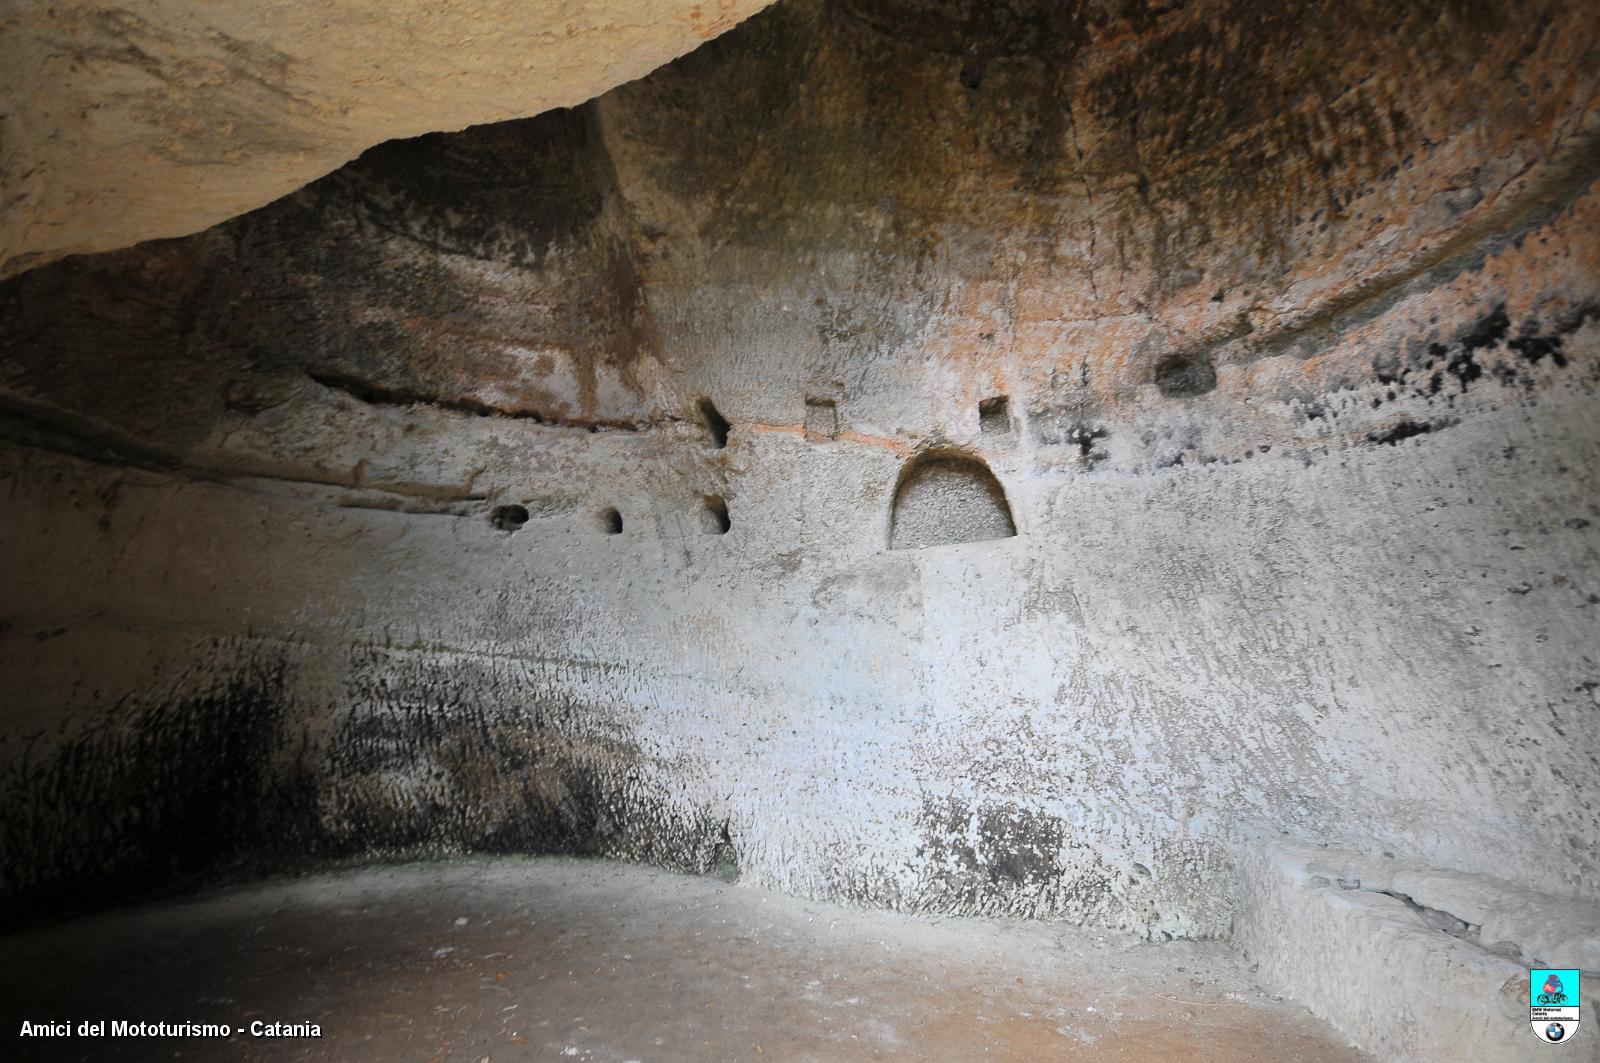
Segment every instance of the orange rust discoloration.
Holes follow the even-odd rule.
[[[787,434],[804,437],[804,429],[802,425],[781,425],[756,422],[744,422],[742,423],[735,423],[734,427],[738,429],[745,429],[762,433],[776,433]]]
[[[848,430],[840,432],[836,438],[861,445],[884,449],[901,456],[909,456],[913,451],[914,447],[904,441],[890,437],[875,436]]]
[[[891,437],[877,436],[850,430],[842,430],[834,437],[834,441],[842,441],[885,450],[900,456],[907,456],[914,452],[914,446],[906,441]],[[734,423],[737,429],[746,429],[757,432],[783,434],[805,437],[804,425],[798,424],[773,424],[757,422]]]

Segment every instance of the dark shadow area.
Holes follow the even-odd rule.
[[[722,449],[727,446],[730,424],[721,414],[710,398],[702,398],[697,406],[703,424],[709,435],[712,445],[717,449]]]

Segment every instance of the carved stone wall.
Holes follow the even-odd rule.
[[[532,115],[584,102],[701,44],[765,5],[763,0],[477,0],[470,4],[423,3],[412,0],[327,0],[312,4],[242,0],[205,4],[182,0],[58,0],[8,5],[0,29],[0,236],[0,278],[72,253],[112,250],[147,239],[187,235],[283,196],[384,140]]]
[[[926,911],[1054,917],[1169,936],[1226,934],[1234,917],[1239,839],[1265,829],[1593,901],[1600,893],[1600,483],[1600,60],[1592,5],[1201,0],[1182,4],[967,4],[926,0],[786,0],[691,54],[578,110],[385,145],[275,204],[191,237],[40,267],[0,287],[0,402],[6,484],[0,830],[14,911],[92,902],[113,883],[169,884],[229,862],[476,848],[619,854],[686,869],[736,866],[746,880],[797,893]],[[943,451],[971,455],[997,478],[1017,535],[891,551],[893,495],[907,463]],[[229,853],[173,842],[227,836]]]

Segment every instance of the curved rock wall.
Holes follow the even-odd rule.
[[[143,240],[189,234],[276,199],[331,171],[378,141],[524,116],[583,102],[686,52],[764,6],[762,0],[477,0],[470,4],[422,3],[406,0],[326,0],[313,4],[233,0],[223,5],[184,0],[57,0],[49,4],[11,4],[0,24],[0,147],[0,278],[73,253],[111,250]]]
[[[385,146],[277,204],[194,237],[40,268],[0,288],[7,467],[4,802],[7,892],[39,908],[97,896],[112,877],[165,883],[233,858],[487,848],[616,853],[697,870],[735,860],[748,880],[800,893],[929,911],[1057,917],[1178,937],[1228,931],[1239,838],[1264,828],[1593,900],[1600,895],[1600,484],[1600,52],[1600,16],[1585,5],[1254,3],[985,5],[906,0],[786,1],[695,53],[580,110]],[[946,449],[975,456],[999,478],[1016,536],[890,551],[894,489],[909,460]],[[227,836],[227,853],[169,846],[169,837]]]

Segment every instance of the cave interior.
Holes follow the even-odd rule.
[[[1527,1018],[1530,973],[1600,972],[1600,13],[1586,0],[828,0],[439,5],[141,3],[123,11],[69,0],[0,21],[0,378],[0,1002],[10,1058],[784,1060],[1523,1061],[1563,1035],[1575,1060],[1600,1038]],[[205,1032],[85,1032],[81,1022],[210,1023]]]

